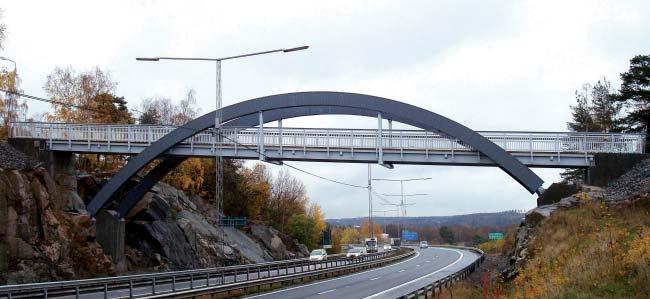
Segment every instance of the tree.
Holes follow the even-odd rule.
[[[441,238],[444,243],[449,244],[453,244],[455,243],[455,239],[454,234],[451,228],[447,226],[441,226],[439,230],[439,233]]]
[[[316,232],[320,235],[326,228],[326,224],[324,218],[324,214],[322,211],[321,206],[314,202],[311,202],[307,210],[307,214],[310,218],[314,219],[314,223]]]
[[[341,238],[340,243],[343,244],[357,244],[361,243],[361,235],[357,229],[352,228],[348,227],[343,230],[341,234]]]
[[[306,246],[311,249],[316,248],[318,244],[318,238],[319,234],[316,232],[314,219],[311,218],[304,214],[293,214],[288,221],[288,234]]]
[[[360,229],[360,233],[363,238],[371,236],[370,235],[370,227],[369,222],[367,219],[362,222]],[[381,225],[375,222],[373,222],[373,232],[375,236],[376,236],[382,233],[382,229]]]
[[[50,99],[59,104],[53,104],[54,114],[48,114],[49,121],[80,122],[100,122],[111,113],[115,112],[116,108],[115,104],[118,104],[119,111],[119,101],[113,101],[118,98],[113,96],[117,84],[111,80],[110,75],[97,67],[89,71],[78,73],[71,67],[64,68],[56,67],[53,72],[48,75],[44,89]],[[112,99],[105,95],[112,95]]]
[[[630,60],[630,67],[628,71],[621,74],[622,84],[616,99],[632,109],[632,110],[624,119],[627,128],[639,131],[647,127],[650,123],[650,55],[637,55]]]
[[[268,214],[266,219],[270,219],[271,224],[282,232],[284,232],[288,218],[294,214],[305,214],[306,210],[307,198],[304,184],[291,175],[287,170],[282,169],[272,181],[271,186],[271,197],[268,204],[265,209]]]
[[[620,112],[622,108],[622,104],[616,101],[616,95],[613,94],[610,81],[609,81],[604,77],[600,80],[591,88],[591,97],[593,105],[592,109],[593,111],[593,119],[596,126],[596,130],[602,132],[618,132],[621,130],[620,123],[621,123],[620,116]]]
[[[584,84],[582,92],[575,91],[575,95],[577,104],[576,106],[569,106],[572,111],[572,122],[567,122],[567,128],[572,131],[577,132],[588,132],[594,130],[595,126],[591,111],[591,107],[588,94],[589,94],[590,84]]]
[[[200,108],[198,108],[196,103],[195,92],[192,88],[186,91],[186,96],[180,100],[178,105],[174,104],[172,100],[164,97],[158,98],[151,98],[143,100],[140,106],[142,113],[139,118],[139,123],[144,124],[177,125],[183,125],[197,117],[200,112]]]

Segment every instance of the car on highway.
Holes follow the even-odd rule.
[[[365,248],[353,248],[349,250],[346,255],[347,258],[352,258],[359,257],[364,254],[366,253]]]
[[[310,253],[309,260],[312,261],[318,261],[327,260],[327,254],[325,249],[315,249]]]
[[[419,247],[422,248],[428,248],[428,246],[429,246],[427,241],[421,241]]]
[[[383,250],[386,251],[393,249],[391,248],[393,247],[389,244],[384,244],[383,246]]]

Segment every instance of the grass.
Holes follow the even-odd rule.
[[[609,207],[599,202],[587,201],[579,208],[557,211],[549,218],[540,221],[534,237],[529,246],[530,255],[525,265],[515,280],[504,284],[492,282],[488,298],[562,298],[571,299],[594,298],[650,298],[650,197],[622,207]],[[466,282],[462,282],[442,291],[439,298],[483,298],[481,288]],[[506,240],[492,241],[481,244],[479,248],[489,253],[500,253],[507,252],[514,242],[514,233],[506,234]],[[499,288],[498,296],[493,292]]]
[[[629,206],[616,208],[612,208],[598,202],[589,202],[579,208],[554,212],[549,219],[540,222],[535,238],[530,247],[531,257],[516,279],[507,286],[507,298],[650,298],[650,199],[644,199]]]

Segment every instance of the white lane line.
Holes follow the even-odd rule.
[[[416,267],[420,267],[422,265],[418,264],[417,263]]]
[[[462,252],[458,250],[452,249],[442,248],[438,249],[454,251],[460,254],[459,258],[452,263],[440,269],[418,278],[391,288],[375,294],[364,298],[362,299],[368,299],[377,297],[396,289],[400,288],[406,285],[419,281],[428,277],[444,270],[454,265],[460,261],[463,257],[464,256]]]
[[[404,269],[400,270],[399,269],[398,273],[404,272],[406,270]]]
[[[330,290],[318,293],[316,294],[320,295],[335,291],[337,289],[333,289],[331,290]]]
[[[324,283],[332,281],[351,277],[379,270],[404,263],[416,258],[421,254],[416,251],[416,254],[412,257],[400,262],[393,264],[386,265],[386,266],[352,274],[331,279],[312,283],[294,287],[280,290],[247,297],[245,298],[254,298],[283,292],[291,290],[305,287]]]
[[[370,279],[372,281],[376,280],[382,277],[380,276]]]

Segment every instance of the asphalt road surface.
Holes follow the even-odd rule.
[[[393,299],[422,287],[437,279],[442,278],[463,268],[480,257],[473,251],[459,249],[434,247],[423,249],[417,249],[416,255],[403,261],[383,267],[307,284],[252,296],[247,298],[316,298],[320,299],[331,298],[339,299],[344,298],[389,298]]]

